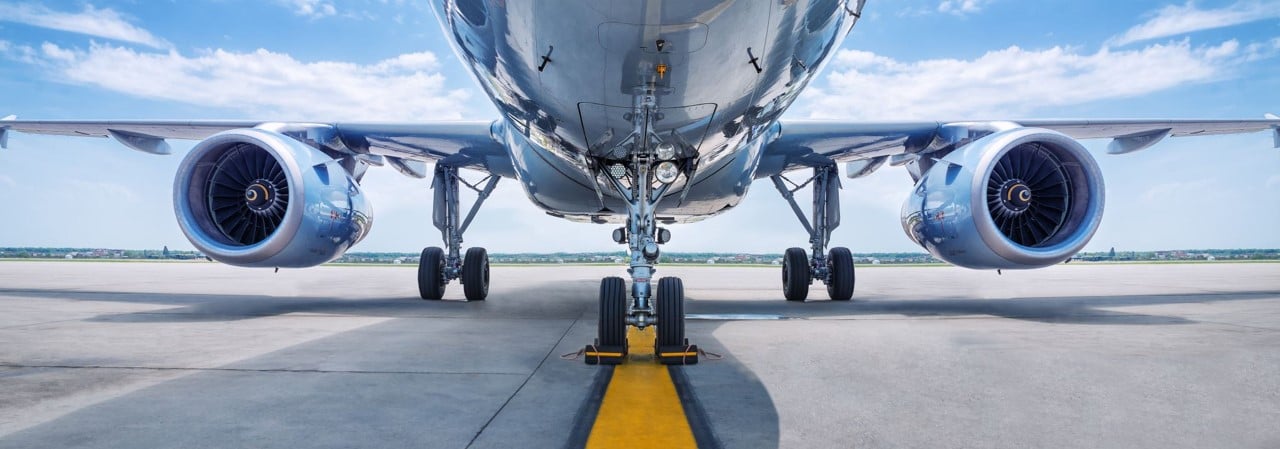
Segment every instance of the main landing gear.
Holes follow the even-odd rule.
[[[784,255],[782,270],[784,296],[789,301],[804,301],[807,297],[811,283],[815,280],[820,280],[826,284],[829,297],[833,300],[844,301],[851,299],[855,283],[853,255],[848,248],[838,247],[826,250],[830,240],[831,232],[840,225],[840,211],[838,197],[840,186],[836,165],[814,168],[814,177],[799,185],[778,174],[771,177],[776,188],[788,202],[810,237],[812,257],[807,256],[804,249],[795,247],[787,249]],[[795,193],[809,184],[813,184],[813,202],[811,218],[807,218],[794,197]]]
[[[460,178],[456,167],[437,164],[432,185],[434,192],[433,225],[441,231],[447,250],[435,246],[423,249],[418,268],[418,280],[420,296],[427,300],[438,300],[442,298],[447,284],[452,280],[461,279],[467,301],[482,301],[487,297],[490,279],[488,252],[482,247],[470,247],[463,257],[461,250],[464,234],[481,206],[495,188],[500,178],[493,174],[478,183],[470,184]],[[459,186],[465,186],[477,192],[478,196],[465,218],[459,224]],[[478,187],[482,181],[484,186]]]

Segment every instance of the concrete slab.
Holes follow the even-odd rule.
[[[180,264],[0,262],[0,447],[563,447],[598,371],[577,361],[560,359],[594,338],[597,279],[622,273],[622,267],[495,267],[490,301],[465,304],[455,284],[441,303],[417,300],[413,267],[324,267],[307,270],[246,270],[205,263]],[[684,277],[690,313],[714,319],[689,321],[687,334],[699,345],[726,358],[681,369],[723,447],[1280,447],[1280,304],[1280,264],[1204,264],[1196,265],[1069,265],[1003,275],[950,268],[860,267],[855,302],[819,301],[826,291],[816,284],[807,304],[782,302],[777,268],[662,267],[660,274]]]
[[[0,448],[143,447],[223,448],[228,447],[288,448],[344,448],[356,446],[404,446],[465,447],[481,429],[486,419],[502,405],[504,396],[516,388],[524,376],[506,375],[386,373],[207,371],[186,376],[104,402],[33,429],[0,439]]]

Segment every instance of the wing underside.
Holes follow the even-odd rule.
[[[276,122],[256,121],[167,121],[145,120],[53,121],[17,120],[10,116],[0,122],[0,145],[8,147],[8,132],[63,136],[113,138],[129,148],[153,154],[170,154],[169,140],[203,140],[215,134],[229,130],[260,127],[290,135],[318,147],[345,154],[360,155],[368,160],[385,160],[405,174],[419,177],[426,176],[426,170],[419,166],[426,162],[441,162],[510,177],[514,175],[509,156],[502,144],[494,138],[495,122],[433,122],[409,124]]]
[[[864,162],[863,166],[877,166],[898,156],[924,152],[954,143],[957,135],[964,135],[993,126],[1022,126],[1050,129],[1078,139],[1110,138],[1109,153],[1118,154],[1145,149],[1168,137],[1215,135],[1273,131],[1276,146],[1280,148],[1280,119],[1269,115],[1267,119],[1251,120],[1061,120],[874,122],[814,121],[783,121],[775,125],[778,137],[767,146],[756,175],[760,178],[800,168],[815,167],[844,162]],[[440,122],[413,124],[339,123],[283,123],[256,121],[158,121],[136,120],[97,121],[26,121],[9,117],[0,122],[0,145],[7,145],[9,131],[36,134],[87,137],[112,138],[133,149],[155,154],[169,154],[168,139],[200,140],[220,132],[239,128],[266,127],[300,134],[316,143],[343,152],[384,157],[403,172],[417,177],[426,173],[412,165],[437,161],[514,178],[509,154],[494,135],[499,122]]]
[[[1274,134],[1276,147],[1280,149],[1280,117],[1268,115],[1267,119],[1251,120],[1043,120],[863,123],[834,121],[783,121],[777,125],[777,138],[767,145],[757,179],[800,168],[825,166],[833,163],[848,162],[860,167],[875,167],[905,155],[923,153],[942,148],[985,131],[1000,127],[1019,126],[1049,129],[1077,139],[1112,139],[1107,149],[1110,154],[1121,154],[1145,149],[1169,137],[1234,134],[1270,131]]]

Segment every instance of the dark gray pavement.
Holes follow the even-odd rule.
[[[0,262],[0,448],[141,447],[562,447],[597,371],[558,355],[574,351],[594,337],[597,279],[622,273],[622,267],[495,267],[491,300],[481,303],[418,301],[412,267],[327,267],[276,272],[203,264]],[[701,318],[687,325],[692,341],[726,358],[683,369],[724,447],[1280,447],[1280,302],[1280,264],[1061,266],[1029,272],[979,272],[950,268],[861,267],[854,302],[782,302],[777,268],[663,267],[659,274],[683,276],[689,298],[687,312]],[[750,320],[713,319],[728,313]],[[462,297],[456,284],[445,297]],[[826,296],[817,284],[810,297]]]

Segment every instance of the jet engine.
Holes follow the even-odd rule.
[[[181,229],[197,250],[222,263],[246,267],[310,267],[336,259],[365,237],[371,225],[371,209],[357,183],[337,160],[314,148],[280,133],[262,129],[238,129],[219,133],[197,144],[184,159],[178,169],[174,185],[175,212]]]
[[[1044,267],[1068,260],[1085,246],[1098,228],[1104,207],[1104,183],[1096,162],[1083,146],[1072,138],[1051,130],[1019,127],[996,132],[972,142],[935,161],[919,180],[903,208],[902,223],[908,236],[936,257],[954,265],[978,269],[1015,269]]]

